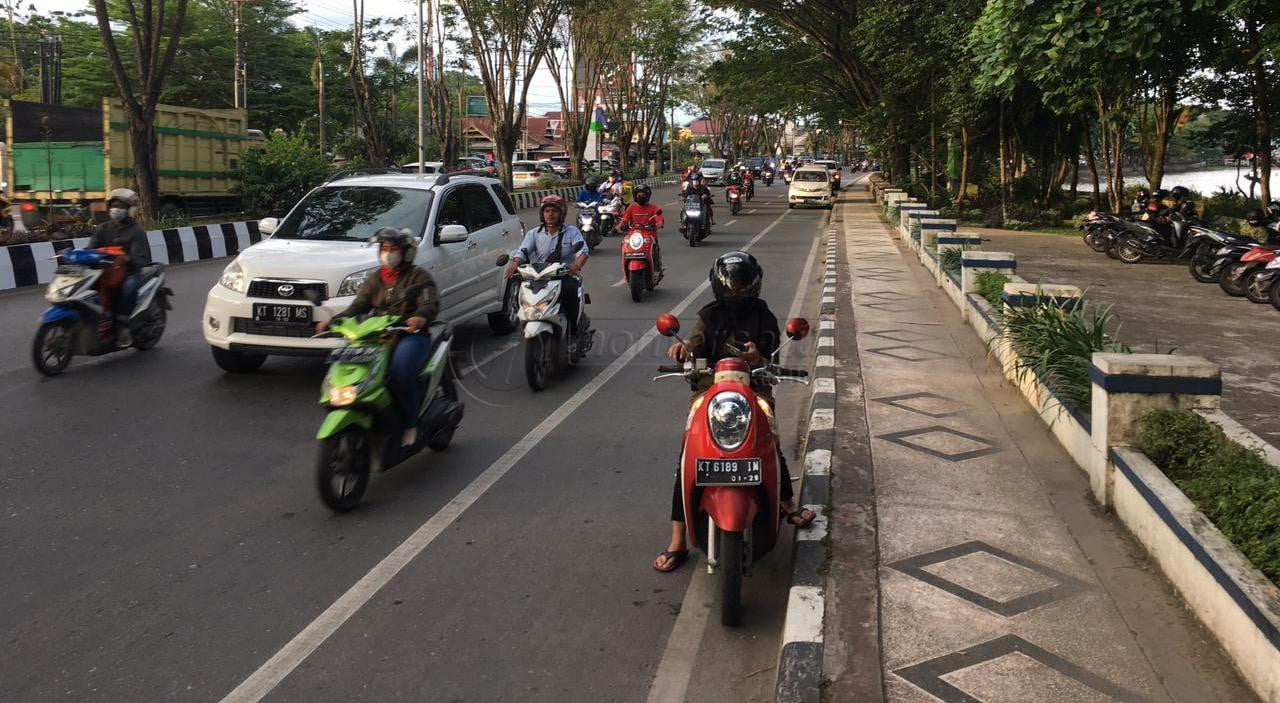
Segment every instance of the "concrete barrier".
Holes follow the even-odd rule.
[[[1035,305],[1037,300],[1046,300],[1065,309],[1074,309],[1083,302],[1082,292],[1078,287],[1064,284],[1017,282],[1012,280],[1005,284],[1002,293],[1002,298],[1006,307],[1026,307]]]

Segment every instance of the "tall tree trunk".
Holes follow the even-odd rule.
[[[1182,112],[1176,108],[1176,79],[1172,78],[1165,81],[1159,88],[1159,95],[1153,118],[1155,132],[1147,170],[1150,190],[1154,193],[1159,190],[1162,183],[1169,142]]]
[[[1090,174],[1092,189],[1092,207],[1099,210],[1100,204],[1100,189],[1099,176],[1094,151],[1094,144],[1091,133],[1090,120],[1086,118],[1082,122],[1084,142],[1084,150],[1086,162]]]
[[[962,126],[961,131],[962,150],[960,175],[956,201],[957,210],[965,202],[967,195],[968,180],[970,153],[970,142],[968,128]]]
[[[1008,187],[1006,142],[1005,137],[1005,121],[1004,117],[1005,107],[1003,98],[999,104],[998,116],[999,166],[999,174],[1001,218],[1002,227],[1008,218]]]
[[[1266,66],[1262,52],[1261,34],[1256,17],[1246,17],[1246,30],[1251,56],[1253,56],[1252,73],[1254,112],[1257,137],[1258,171],[1260,191],[1259,195],[1263,207],[1268,209],[1271,201],[1271,182],[1273,137],[1270,120],[1270,83],[1266,74]]]

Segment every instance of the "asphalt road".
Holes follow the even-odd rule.
[[[609,238],[585,271],[594,323],[603,333],[589,361],[535,395],[525,384],[517,338],[492,335],[482,320],[459,326],[456,363],[465,373],[466,418],[447,452],[423,454],[372,482],[361,509],[337,517],[321,505],[312,483],[322,362],[274,357],[257,374],[225,375],[215,367],[199,331],[199,310],[224,261],[170,268],[169,284],[177,293],[166,336],[155,351],[75,359],[64,376],[44,380],[31,368],[29,349],[44,291],[24,290],[0,296],[0,373],[7,409],[0,462],[0,632],[0,700],[222,700],[236,690],[236,700],[519,701],[770,700],[790,562],[787,548],[775,550],[748,581],[746,624],[735,631],[721,628],[711,609],[713,588],[699,560],[668,576],[651,570],[650,562],[667,541],[670,485],[689,393],[679,382],[650,382],[666,341],[645,336],[658,313],[677,309],[687,325],[711,294],[699,288],[715,255],[748,244],[766,266],[765,295],[780,318],[795,309],[816,320],[819,266],[811,266],[827,213],[786,210],[782,183],[764,189],[737,219],[717,202],[718,227],[701,248],[689,249],[670,224],[663,234],[667,278],[653,296],[636,305],[621,286],[617,238]],[[793,467],[806,389],[792,385],[779,392],[780,419]],[[811,341],[793,346],[790,365],[808,362]],[[674,189],[658,189],[656,202],[672,204]]]

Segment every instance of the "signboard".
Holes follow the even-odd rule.
[[[482,96],[467,96],[466,100],[465,117],[489,117],[489,112],[486,98]]]

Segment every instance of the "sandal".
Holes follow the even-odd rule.
[[[816,517],[814,512],[802,507],[793,512],[789,513],[783,512],[787,522],[799,529],[804,529],[809,528]],[[808,513],[807,519],[804,513]]]
[[[666,559],[667,568],[658,567],[657,560],[653,563],[653,568],[657,571],[664,573],[671,573],[689,559],[689,550],[668,550],[664,549],[658,557]]]

